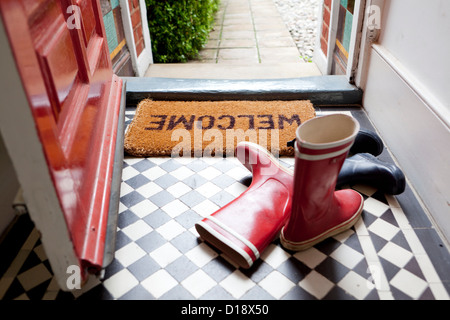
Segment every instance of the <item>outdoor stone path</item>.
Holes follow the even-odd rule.
[[[294,78],[310,76],[318,76],[322,74],[316,65],[312,60],[316,33],[317,15],[321,0],[221,0],[220,7],[216,15],[215,25],[205,46],[199,53],[198,58],[184,63],[160,64],[151,64],[144,77],[225,79],[265,79]]]
[[[222,0],[217,16],[216,23],[214,29],[210,34],[210,38],[204,49],[200,51],[199,58],[191,62],[212,63],[240,63],[244,64],[275,63],[281,62],[285,63],[298,62],[303,61],[294,41],[273,0]]]

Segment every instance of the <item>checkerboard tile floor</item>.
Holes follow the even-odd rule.
[[[449,280],[450,261],[448,252],[409,188],[401,196],[387,196],[368,186],[351,186],[364,196],[365,202],[362,218],[352,229],[328,239],[306,251],[292,252],[284,250],[277,239],[263,252],[260,259],[248,270],[239,269],[223,254],[200,240],[193,225],[241,194],[251,182],[251,175],[236,158],[140,158],[124,157],[115,258],[106,269],[102,278],[91,278],[81,290],[70,293],[60,291],[54,279],[37,231],[28,223],[28,236],[16,256],[12,257],[0,281],[0,298],[5,299],[184,299],[256,299],[260,300],[283,299],[449,299],[450,284]],[[363,127],[371,127],[365,113],[358,109],[332,111],[355,115]],[[280,158],[280,163],[293,169],[294,158]],[[135,111],[126,110],[126,124],[131,121]],[[390,158],[387,150],[379,157]],[[317,109],[318,115],[328,112]]]

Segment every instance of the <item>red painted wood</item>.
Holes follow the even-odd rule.
[[[112,175],[122,84],[122,80],[113,74],[109,54],[99,1],[81,0],[74,1],[66,0],[0,0],[0,12],[27,98],[35,120],[36,126],[60,203],[80,264],[86,269],[97,271],[102,267],[104,245]],[[77,5],[80,10],[80,28],[69,28],[67,22],[74,12],[66,9],[72,5]]]

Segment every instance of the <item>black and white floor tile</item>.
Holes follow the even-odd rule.
[[[401,196],[387,196],[368,186],[351,186],[365,196],[363,218],[351,229],[302,252],[291,252],[284,249],[276,239],[263,253],[253,267],[247,270],[240,269],[221,253],[200,240],[193,225],[244,192],[252,179],[249,173],[236,158],[142,158],[124,157],[120,203],[114,261],[106,268],[102,279],[92,278],[79,292],[69,293],[60,291],[54,279],[36,230],[27,222],[27,235],[15,255],[11,257],[0,281],[0,299],[15,299],[174,299],[215,299],[281,300],[302,299],[349,299],[366,300],[413,299],[448,300],[450,290],[450,265],[449,252],[409,187]],[[370,122],[360,109],[337,110],[317,111],[318,115],[328,112],[346,112],[356,117],[363,127],[370,127]],[[281,164],[293,168],[294,158],[280,158]],[[126,122],[130,122],[134,114],[134,110],[126,110]],[[390,158],[386,149],[381,157]]]

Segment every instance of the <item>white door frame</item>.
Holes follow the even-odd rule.
[[[327,52],[326,57],[321,48],[321,42],[320,42],[322,31],[323,21],[324,1],[322,1],[321,6],[321,10],[318,10],[318,15],[317,20],[319,24],[318,32],[316,36],[316,40],[313,60],[323,75],[329,75],[331,72],[331,65],[332,59],[328,59],[332,54],[334,50],[337,30],[338,12],[340,0],[332,0],[331,8],[330,13],[330,22],[329,26]]]
[[[140,77],[144,76],[149,66],[149,65],[153,63],[153,59],[151,47],[151,40],[148,26],[147,15],[147,11],[146,7],[145,0],[139,0],[140,9],[144,40],[145,48],[138,57],[137,54],[130,11],[129,4],[128,0],[120,0],[121,11],[124,30],[126,40],[130,53],[133,68],[135,72],[136,76]]]
[[[355,84],[359,87],[364,88],[367,78],[367,73],[368,63],[370,56],[370,52],[372,47],[372,43],[375,43],[378,39],[381,27],[381,13],[384,7],[384,0],[365,0],[365,6],[363,16],[364,16],[362,25],[360,45],[360,49],[358,57],[358,64],[354,76]],[[370,8],[377,8],[380,12],[372,12]],[[373,16],[375,19],[370,18],[371,15],[379,15],[378,17]]]
[[[330,21],[328,37],[327,55],[325,56],[321,49],[320,40],[322,32],[323,8],[323,0],[322,3],[322,10],[319,10],[318,15],[319,29],[316,37],[314,61],[323,75],[329,75],[331,72],[333,57],[333,53],[335,49],[339,12],[340,0],[332,0],[330,15]],[[346,76],[349,82],[354,82],[355,74],[357,70],[358,60],[362,35],[362,31],[364,19],[364,13],[366,0],[356,0],[355,3],[352,28],[349,54],[346,73]]]
[[[349,82],[354,83],[356,73],[359,59],[359,55],[361,48],[362,31],[364,22],[365,14],[365,10],[366,0],[356,0],[355,3],[353,18],[352,29],[350,43],[350,49],[348,58],[346,75]]]

